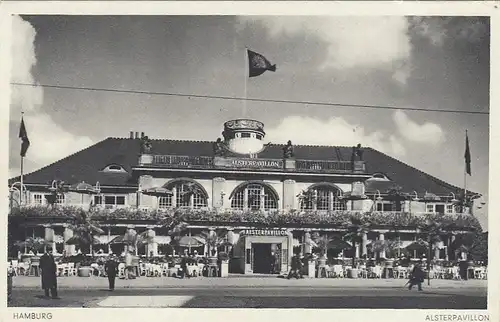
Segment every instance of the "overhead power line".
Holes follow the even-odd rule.
[[[276,99],[254,98],[249,98],[211,95],[189,94],[162,92],[118,89],[82,87],[57,85],[20,83],[14,82],[10,85],[21,86],[38,87],[59,89],[103,92],[122,93],[146,95],[181,97],[225,100],[263,102],[269,103],[292,104],[323,106],[357,108],[377,109],[400,110],[428,112],[450,113],[463,114],[468,114],[489,115],[489,112],[479,111],[448,110],[436,109],[387,106],[378,105],[356,104],[333,103],[329,102],[307,101],[288,100]]]

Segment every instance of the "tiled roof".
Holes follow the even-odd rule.
[[[137,178],[132,177],[132,167],[137,166],[141,143],[139,139],[108,138],[100,142],[32,173],[25,175],[24,179],[26,183],[33,183],[44,184],[53,180],[62,180],[70,184],[84,181],[91,184],[98,182],[104,186],[137,186]],[[414,168],[398,160],[371,148],[363,148],[363,156],[367,174],[378,173],[383,173],[405,192],[417,191],[419,193],[431,192],[440,195],[444,195],[450,192],[458,193],[461,189]],[[202,156],[213,156],[213,142],[205,141],[157,140],[152,140],[152,154],[167,155]],[[352,147],[313,146],[294,145],[295,158],[309,160],[350,161],[352,151]],[[284,145],[271,144],[258,154],[258,158],[282,159]],[[110,164],[119,164],[129,173],[107,173],[100,171]],[[13,178],[10,182],[18,181],[18,178]]]

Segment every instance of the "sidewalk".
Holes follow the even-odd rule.
[[[291,286],[295,287],[322,288],[400,288],[404,286],[407,280],[403,279],[336,279],[332,278],[312,279],[290,280],[274,277],[252,277],[252,278],[236,276],[232,276],[228,278],[208,278],[202,277],[187,279],[180,279],[168,277],[142,277],[132,280],[128,280],[116,279],[116,288],[136,288],[140,289],[155,288],[270,288],[275,288]],[[58,277],[58,288],[63,289],[106,289],[108,286],[107,278],[101,277]],[[474,280],[462,281],[437,279],[431,281],[431,285],[427,287],[427,280],[424,284],[426,288],[437,289],[441,288],[452,289],[470,288],[479,289],[487,289],[487,280]],[[40,277],[17,276],[13,278],[13,288],[38,289],[42,286]]]

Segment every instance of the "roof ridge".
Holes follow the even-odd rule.
[[[63,158],[55,161],[36,170],[28,173],[23,174],[23,176],[25,176],[33,174],[41,171],[57,163],[61,162],[70,158],[77,154],[88,150],[110,139],[112,139],[112,137],[108,137],[91,145],[83,149],[77,151],[71,154],[70,154]],[[21,176],[16,176],[18,177],[11,178],[10,180],[20,177]]]
[[[393,160],[408,167],[413,170],[418,172],[422,174],[431,180],[432,180],[437,183],[444,187],[452,188],[458,190],[463,190],[462,188],[458,187],[447,182],[423,171],[412,166],[404,162],[376,149],[370,147],[366,149],[368,149],[372,150]],[[473,191],[468,191],[471,192]]]
[[[211,140],[201,140],[183,139],[161,138],[149,138],[150,140],[155,141],[163,141],[180,142],[184,142],[207,143],[213,143],[217,140],[209,141]],[[314,147],[337,148],[351,148],[354,146],[342,145],[333,145],[311,144],[293,144],[293,141],[292,144],[295,147]],[[140,140],[140,138],[115,137],[108,137],[109,139],[124,140]],[[266,145],[283,146],[288,143],[276,143],[270,142],[265,144],[263,140],[263,144]],[[360,147],[366,149],[371,147]]]

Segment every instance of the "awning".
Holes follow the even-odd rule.
[[[171,237],[169,236],[155,236],[154,239],[155,242],[160,245],[168,245],[171,241]]]
[[[143,190],[142,189],[142,193],[146,195],[157,196],[163,196],[172,195],[172,191],[162,187],[154,187],[156,188],[151,188]]]

